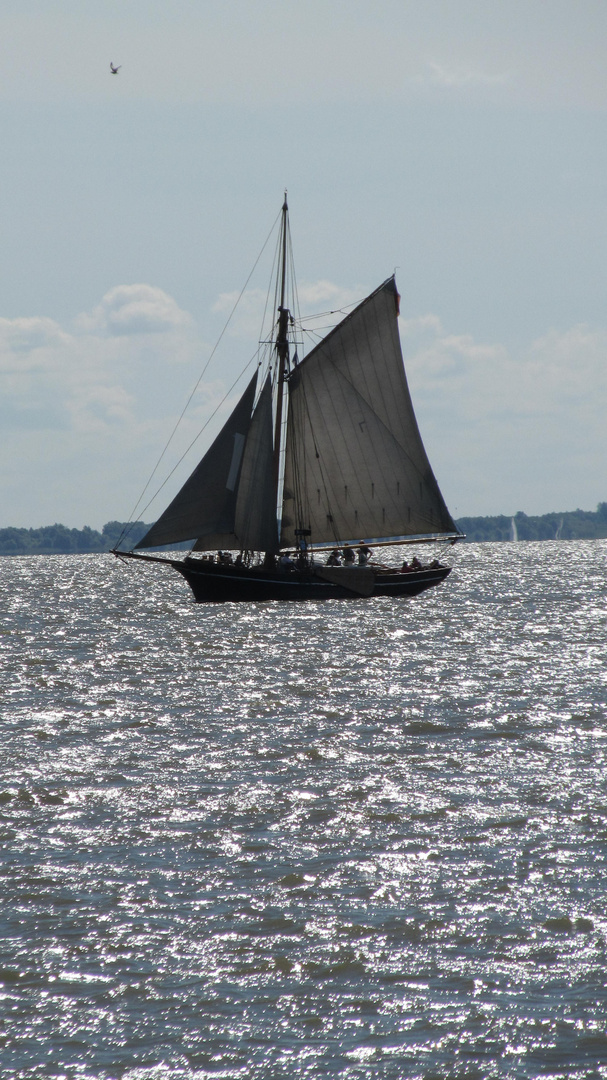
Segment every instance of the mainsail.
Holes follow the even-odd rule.
[[[380,540],[446,534],[459,535],[432,472],[417,425],[404,371],[397,324],[398,296],[393,276],[345,318],[294,370],[289,379],[289,401],[284,483],[281,546],[294,546],[297,530],[309,530],[311,543],[329,543],[360,538]]]
[[[271,476],[272,446],[272,419],[271,386],[268,378],[253,413],[257,379],[255,374],[228,420],[210,448],[166,510],[135,547],[146,548],[196,539],[196,550],[214,550],[218,548],[246,548],[260,550],[277,550],[275,499]],[[266,477],[265,482],[258,480],[260,472]]]

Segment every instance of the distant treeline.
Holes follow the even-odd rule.
[[[56,524],[35,529],[16,528],[12,527],[0,529],[0,555],[66,554],[106,552],[117,545],[123,531],[128,528],[128,540],[124,547],[132,547],[145,533],[150,526],[138,521],[130,525],[115,520],[104,525],[101,533],[86,526],[82,530],[68,528],[60,524]]]
[[[474,517],[460,518],[456,523],[469,542],[524,540],[584,539],[607,538],[607,502],[600,502],[596,512],[580,510],[536,516],[528,516],[520,511],[513,516]],[[126,535],[120,546],[126,549],[132,548],[151,526],[142,522],[128,523],[112,521],[105,524],[100,532],[85,526],[82,530],[68,528],[60,524],[31,529],[9,527],[0,530],[0,555],[74,554],[106,552],[117,546],[124,530]],[[172,546],[187,549],[188,543]]]
[[[470,517],[458,519],[456,523],[459,529],[466,534],[467,541],[472,542],[520,540],[588,539],[607,538],[607,502],[600,502],[596,512],[580,510],[534,516],[528,516],[521,511],[510,517],[504,515],[488,517]]]

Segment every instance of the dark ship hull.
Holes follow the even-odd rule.
[[[369,567],[360,572],[356,569],[338,568],[331,573],[333,580],[326,580],[322,576],[326,569],[321,567],[299,571],[268,569],[262,566],[252,567],[224,566],[207,560],[191,558],[176,560],[124,552],[115,552],[121,557],[128,557],[163,563],[177,570],[189,584],[197,602],[244,602],[352,599],[370,596],[394,597],[413,596],[442,583],[450,573],[451,568],[445,566],[429,567],[414,571],[403,571],[389,568]]]

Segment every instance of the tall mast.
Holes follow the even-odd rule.
[[[276,495],[278,500],[283,407],[285,377],[288,371],[289,361],[289,349],[288,334],[289,312],[285,305],[286,295],[288,210],[287,199],[285,190],[285,198],[282,209],[281,238],[281,263],[279,267],[280,281],[280,303],[278,309],[278,325],[276,343],[278,370],[274,449],[274,478]]]

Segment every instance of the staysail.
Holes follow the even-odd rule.
[[[244,547],[237,531],[247,516],[246,508],[252,504],[256,465],[272,455],[271,397],[268,411],[269,386],[265,386],[252,416],[257,378],[255,374],[228,420],[210,448],[169,506],[135,547],[146,548],[196,539],[197,550]],[[257,514],[250,514],[246,541],[262,539],[254,535],[258,526]],[[274,499],[257,486],[257,497],[265,509]],[[270,539],[269,528],[266,524],[262,529],[264,541]],[[275,523],[275,505],[272,511]]]
[[[281,546],[294,546],[297,529],[310,530],[310,543],[329,543],[356,538],[377,539],[446,534],[459,535],[432,472],[417,425],[404,371],[397,323],[398,296],[393,276],[355,309],[296,367],[289,380],[289,403],[284,482]]]
[[[194,546],[194,550],[207,550],[219,546],[251,550],[274,552],[278,550],[278,541],[276,507],[276,493],[273,481],[272,396],[271,379],[268,375],[253,414],[245,442],[234,513],[233,539],[231,545],[224,541],[222,545],[210,544],[208,536],[201,536]]]

